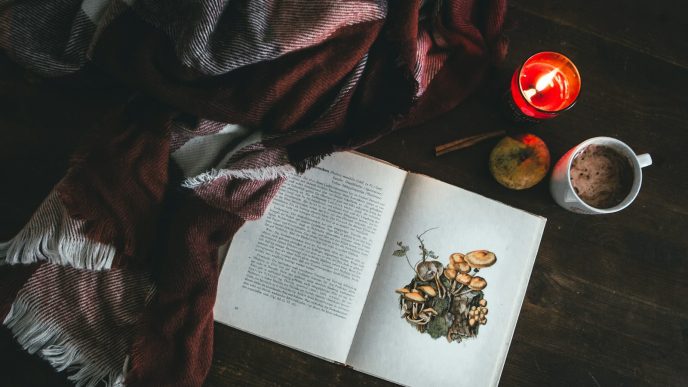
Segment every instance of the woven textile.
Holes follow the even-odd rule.
[[[501,34],[506,6],[504,0],[385,1],[381,0],[282,1],[260,0],[68,0],[10,1],[0,3],[0,43],[3,59],[12,61],[31,82],[48,85],[50,97],[82,102],[96,113],[72,119],[82,136],[64,175],[27,223],[0,245],[0,320],[25,350],[44,359],[78,385],[198,386],[204,382],[212,361],[213,315],[218,272],[217,252],[246,221],[259,219],[285,179],[317,164],[325,154],[362,146],[397,128],[415,124],[453,108],[477,86],[489,64],[504,57],[507,43]],[[46,88],[26,89],[20,75],[1,79],[7,90],[17,90],[17,98]]]

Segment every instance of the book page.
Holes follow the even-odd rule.
[[[515,327],[545,223],[544,219],[428,177],[409,174],[390,230],[347,363],[356,369],[397,383],[414,386],[441,385],[480,386],[497,385]],[[411,283],[418,277],[414,268],[422,256],[420,245],[426,248],[426,262],[439,261],[443,273],[438,276],[444,292],[433,297],[419,289],[423,282]],[[468,286],[442,277],[446,274],[456,277],[447,268],[453,253],[465,254],[476,250],[487,251],[471,254],[473,264],[490,266],[481,268],[461,266],[470,278],[481,277]],[[404,300],[405,312],[395,288],[416,289],[426,300],[416,303]],[[437,264],[427,263],[418,272],[427,278],[434,278],[433,267],[439,271]],[[439,285],[431,279],[424,283],[431,285],[439,293]],[[468,256],[454,255],[456,260],[466,263]],[[497,261],[490,264],[490,251]]]
[[[337,153],[302,175],[290,177],[273,200],[264,216],[258,221],[247,223],[238,231],[231,244],[220,276],[215,311],[216,321],[315,355],[343,363],[349,350],[390,223],[407,173],[399,169],[354,153]]]

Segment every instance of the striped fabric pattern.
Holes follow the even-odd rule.
[[[368,56],[364,55],[347,77],[343,80],[340,88],[336,96],[324,113],[318,118],[308,130],[304,130],[299,136],[306,136],[321,133],[325,131],[329,128],[341,125],[345,118],[347,112],[347,108],[355,90],[356,86],[360,80],[366,67]]]
[[[316,45],[328,39],[331,34],[343,27],[365,22],[385,19],[388,2],[380,0],[297,0],[285,2],[277,2],[270,0],[232,1],[207,0],[197,1],[172,1],[138,0],[133,7],[147,20],[168,34],[173,42],[178,56],[184,64],[208,75],[218,75],[255,63],[272,60],[291,52]],[[189,15],[193,15],[196,21],[189,24]]]
[[[419,28],[416,44],[416,64],[414,70],[414,77],[418,83],[418,88],[416,92],[416,97],[423,95],[430,83],[441,69],[448,57],[448,52],[438,45],[433,41],[432,30],[428,28]],[[441,16],[442,6],[446,3],[443,1],[437,1],[435,2],[423,2],[420,11],[420,19],[422,23],[430,24],[432,20]]]
[[[3,15],[2,19],[5,23],[0,24],[0,41],[5,42],[6,48],[14,60],[25,65],[28,69],[45,76],[58,76],[74,72],[83,66],[87,60],[86,54],[95,30],[95,25],[82,9],[79,1],[60,1],[58,2],[14,2],[13,7],[4,8],[4,12],[12,13]]]
[[[42,264],[20,291],[3,323],[10,329],[19,343],[30,353],[37,353],[53,365],[58,371],[75,370],[69,377],[77,386],[94,387],[102,383],[109,386],[123,385],[127,369],[127,360],[137,324],[144,307],[154,294],[154,287],[146,275],[126,270],[114,269],[103,272],[86,271],[53,264]]]
[[[91,270],[108,270],[112,265],[116,252],[114,247],[87,238],[84,232],[85,222],[71,217],[59,198],[58,194],[53,190],[40,206],[22,230],[12,240],[5,242],[0,242],[0,264],[27,264],[45,261],[56,264]]]
[[[255,132],[246,127],[235,125],[225,125],[222,129],[214,133],[206,135],[198,135],[192,138],[180,147],[171,153],[171,158],[181,167],[185,177],[189,178],[195,176],[219,165],[223,165],[222,160],[230,156],[232,152],[247,142],[256,141],[260,141],[260,136],[254,136]]]
[[[27,351],[42,357],[80,386],[167,385],[201,385],[212,361],[212,310],[217,282],[217,248],[231,238],[243,222],[260,218],[286,178],[316,164],[327,153],[357,147],[405,124],[416,121],[452,108],[472,89],[456,90],[448,79],[463,85],[476,85],[491,55],[502,56],[507,47],[501,33],[506,1],[442,0],[389,1],[385,0],[9,0],[0,2],[0,48],[2,53],[27,70],[44,77],[80,77],[83,73],[132,92],[93,128],[66,175],[12,240],[0,243],[0,265],[36,265],[21,272],[21,281],[8,281],[11,294],[0,307],[7,314],[3,323]],[[468,59],[477,68],[451,67],[455,57]],[[154,346],[168,348],[170,353],[156,353]],[[80,92],[66,87],[64,93]]]
[[[170,152],[173,153],[189,141],[197,137],[212,135],[222,130],[227,124],[227,123],[201,119],[194,117],[188,116],[176,119],[172,123],[170,145]]]

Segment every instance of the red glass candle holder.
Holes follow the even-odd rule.
[[[508,102],[511,109],[517,119],[525,121],[537,121],[554,118],[560,113],[572,107],[576,101],[580,91],[581,83],[579,72],[570,59],[560,53],[552,52],[540,52],[530,57],[514,72],[511,82]]]

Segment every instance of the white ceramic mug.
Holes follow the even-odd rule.
[[[634,151],[626,144],[614,138],[608,137],[597,137],[586,140],[567,152],[556,164],[553,170],[550,182],[550,190],[554,199],[559,205],[568,210],[573,212],[587,214],[604,214],[613,213],[621,210],[630,205],[636,197],[640,189],[642,181],[642,168],[652,164],[652,160],[649,154],[636,155]],[[623,201],[617,205],[609,208],[599,208],[593,207],[584,202],[576,193],[572,185],[570,173],[572,161],[580,152],[588,146],[594,144],[609,147],[616,151],[627,158],[631,164],[633,169],[633,183],[630,191]]]

